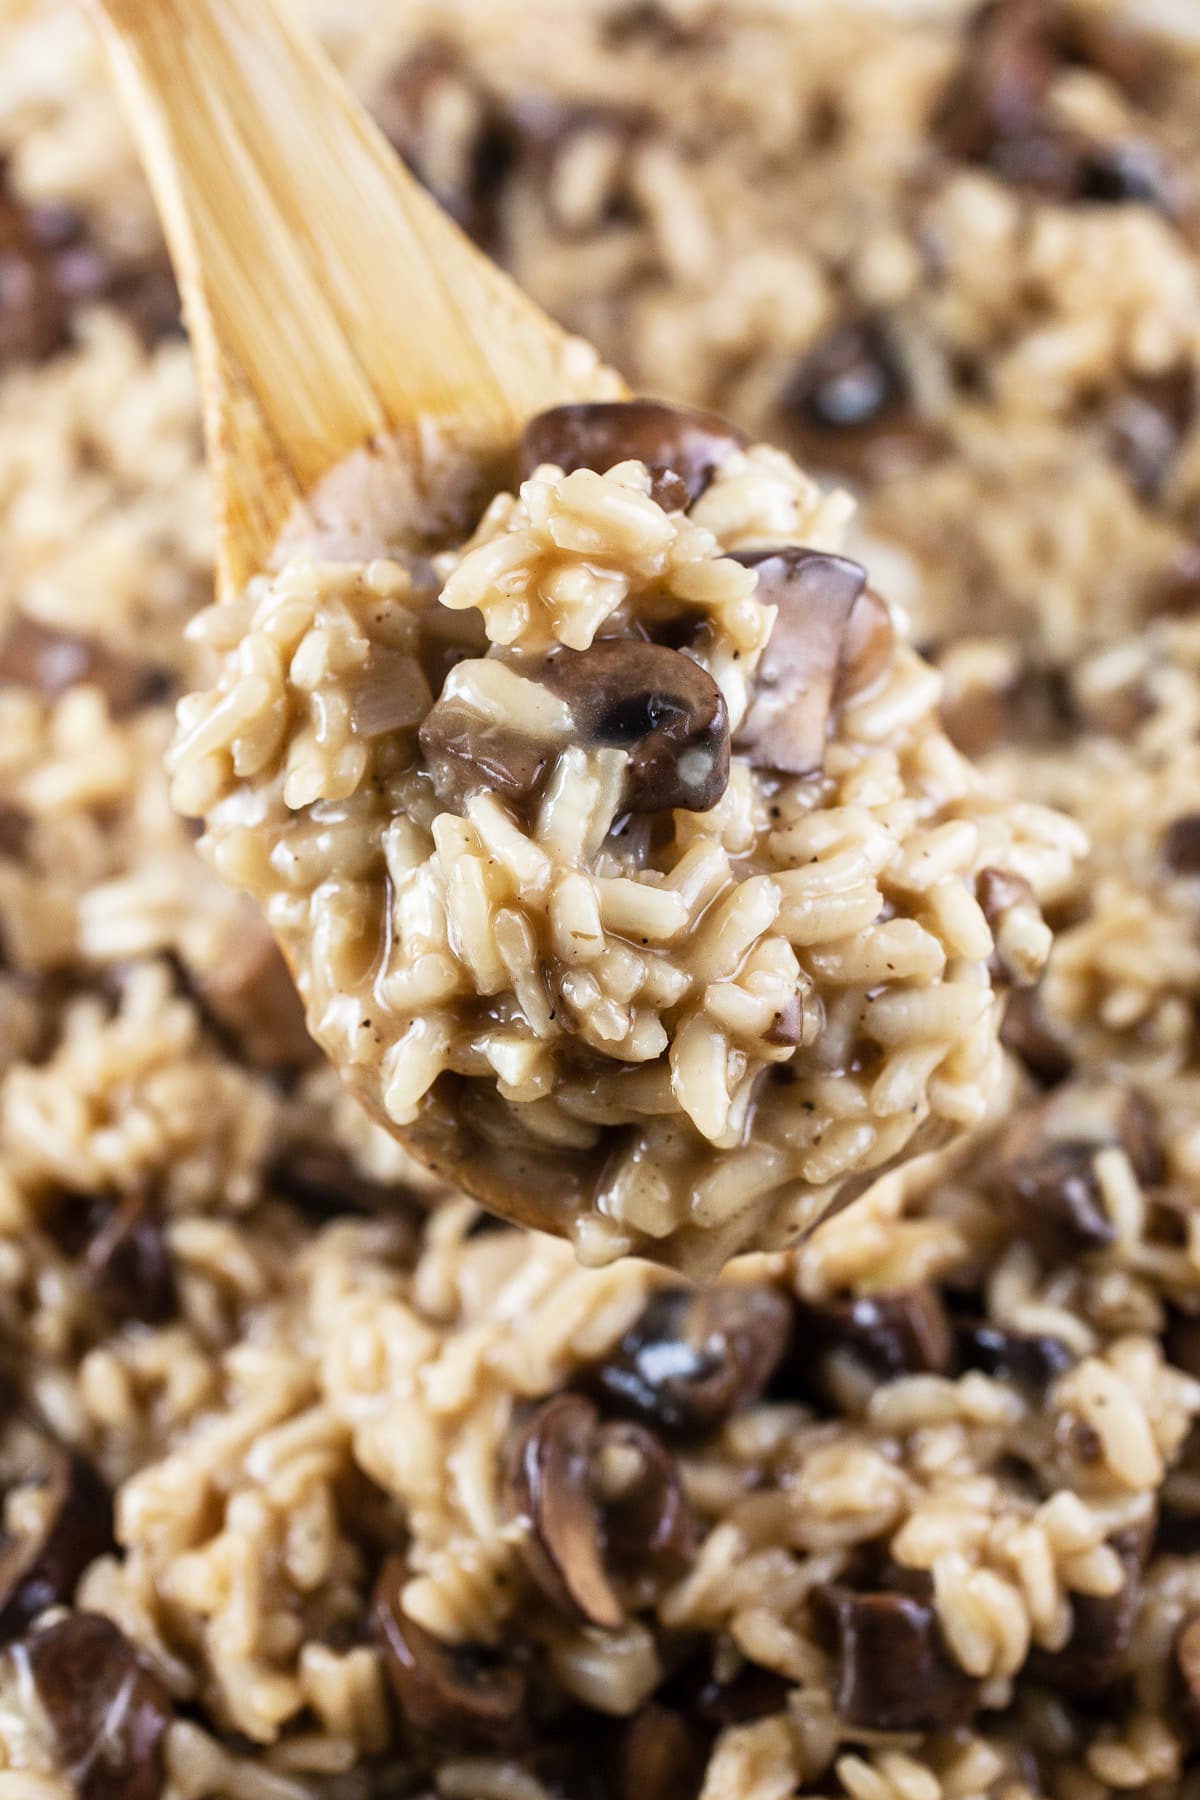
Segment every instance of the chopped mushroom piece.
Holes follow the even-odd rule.
[[[1035,1081],[1045,1087],[1052,1087],[1066,1079],[1074,1067],[1070,1053],[1054,1031],[1044,1009],[1040,991],[1036,986],[1013,989],[1007,997],[1000,1035],[1000,1042],[1018,1058]]]
[[[1115,1593],[1105,1596],[1071,1593],[1073,1627],[1066,1645],[1056,1653],[1035,1649],[1028,1660],[1029,1676],[1063,1692],[1089,1697],[1120,1677],[1132,1637],[1141,1591],[1142,1576],[1153,1535],[1152,1523],[1133,1525],[1113,1535],[1108,1541],[1123,1566],[1123,1581]]]
[[[565,1613],[602,1629],[617,1630],[626,1623],[626,1609],[614,1583],[614,1575],[655,1568],[677,1573],[689,1560],[692,1544],[691,1520],[672,1458],[644,1427],[632,1424],[603,1425],[589,1400],[563,1393],[540,1406],[511,1447],[505,1481],[509,1510],[528,1527],[521,1547],[529,1571],[546,1596]]]
[[[10,683],[32,688],[47,699],[54,699],[74,685],[87,684],[101,688],[114,714],[121,717],[169,690],[161,670],[121,653],[94,639],[56,629],[19,614],[0,640],[0,688]]]
[[[177,1299],[173,1265],[161,1218],[147,1200],[134,1196],[118,1204],[88,1245],[84,1263],[97,1298],[115,1320],[161,1325],[175,1314]]]
[[[781,1362],[792,1332],[792,1307],[782,1292],[764,1285],[734,1284],[703,1291],[675,1287],[657,1292],[608,1358],[586,1373],[586,1385],[602,1407],[641,1419],[669,1441],[687,1441],[713,1434],[736,1411],[757,1399]]]
[[[1072,1367],[1075,1361],[1074,1353],[1062,1339],[1046,1333],[1022,1333],[985,1321],[958,1324],[954,1333],[959,1367],[980,1370],[995,1379],[1011,1382],[1034,1393],[1042,1393],[1052,1381]]]
[[[113,1545],[112,1503],[109,1492],[91,1465],[80,1455],[56,1444],[50,1447],[50,1463],[41,1498],[39,1527],[7,1543],[0,1555],[0,1643],[16,1638],[49,1607],[69,1603],[84,1569]]]
[[[1173,820],[1164,836],[1162,854],[1167,867],[1173,874],[1189,878],[1200,875],[1200,813],[1184,815]]]
[[[985,867],[979,873],[976,883],[977,899],[992,931],[994,940],[993,973],[1009,985],[1025,986],[1037,980],[1045,962],[1049,934],[1030,884],[1016,873]]]
[[[800,448],[819,466],[830,466],[850,476],[876,476],[926,461],[938,448],[938,434],[915,412],[909,382],[888,331],[880,320],[871,317],[839,323],[809,349],[783,390],[781,404],[786,423],[800,439]]]
[[[648,400],[623,402],[592,402],[569,404],[547,410],[530,421],[522,438],[519,456],[519,477],[526,480],[540,464],[553,464],[567,473],[583,468],[603,473],[623,461],[638,460],[647,465],[653,477],[669,472],[683,484],[687,504],[704,493],[716,468],[747,446],[744,435],[715,415]],[[671,489],[667,497],[678,500],[677,490]]]
[[[612,1738],[613,1745],[607,1792],[613,1800],[692,1800],[700,1792],[711,1735],[686,1716],[653,1701],[635,1714]]]
[[[877,677],[891,653],[891,622],[885,606],[866,589],[866,571],[848,559],[796,546],[781,549],[735,552],[733,560],[758,571],[757,598],[779,610],[759,668],[755,696],[738,736],[738,747],[747,749],[753,766],[809,775],[821,769],[836,696],[846,701]]]
[[[1028,1239],[1050,1261],[1068,1259],[1074,1254],[1107,1247],[1114,1241],[1115,1229],[1105,1209],[1094,1165],[1097,1146],[1092,1142],[1065,1142],[1049,1147],[1041,1153],[1013,1161],[1002,1173],[999,1190],[1010,1211],[1018,1235]]]
[[[388,1680],[403,1718],[410,1727],[468,1745],[493,1745],[511,1738],[522,1723],[527,1697],[527,1675],[516,1663],[477,1645],[446,1645],[405,1613],[401,1599],[408,1572],[401,1556],[387,1557],[376,1582],[371,1609],[371,1629],[382,1654]]]
[[[1178,1701],[1178,1716],[1185,1729],[1190,1743],[1200,1743],[1200,1616],[1194,1616],[1185,1621],[1176,1638],[1173,1653]]]
[[[621,805],[634,812],[664,811],[679,808],[705,813],[718,802],[728,783],[730,755],[729,721],[724,699],[712,676],[688,655],[664,646],[633,639],[600,639],[584,652],[560,649],[550,654],[540,669],[540,680],[570,705],[574,740],[585,745],[625,748],[629,759]]]
[[[819,1610],[830,1631],[834,1665],[834,1705],[839,1716],[853,1727],[882,1731],[916,1731],[937,1730],[962,1724],[974,1712],[978,1685],[954,1662],[945,1650],[933,1606],[898,1592],[858,1593],[833,1584],[816,1592]]]
[[[40,1705],[51,1727],[62,1768],[78,1800],[158,1800],[165,1786],[163,1740],[174,1714],[170,1697],[162,1682],[141,1659],[125,1634],[109,1618],[81,1611],[36,1631],[15,1647],[13,1655],[27,1667]]]
[[[938,1293],[927,1285],[900,1292],[820,1301],[797,1300],[793,1349],[780,1383],[783,1392],[813,1393],[821,1401],[829,1397],[829,1382],[823,1364],[834,1352],[850,1357],[879,1382],[919,1373],[945,1373],[951,1368],[953,1345],[948,1319]]]

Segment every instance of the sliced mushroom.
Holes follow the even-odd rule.
[[[1132,380],[1107,412],[1105,432],[1108,451],[1139,495],[1150,501],[1160,495],[1180,444],[1194,422],[1196,406],[1195,388],[1190,369],[1178,368],[1161,375]]]
[[[694,1550],[694,1524],[674,1461],[651,1431],[631,1421],[604,1425],[599,1431],[592,1475],[601,1497],[605,1543],[614,1566],[635,1569],[646,1562],[656,1568],[681,1572],[690,1564]]]
[[[270,1173],[270,1186],[316,1223],[348,1215],[371,1216],[421,1211],[421,1202],[415,1190],[404,1183],[378,1180],[360,1170],[345,1151],[333,1145],[303,1142],[288,1147],[274,1164]]]
[[[1200,875],[1200,812],[1181,816],[1173,820],[1163,837],[1162,850],[1163,860],[1172,874],[1188,878]]]
[[[969,161],[994,162],[1012,140],[1029,139],[1057,67],[1048,0],[992,0],[978,9],[972,21],[963,65],[944,95],[933,125],[937,139],[946,153]]]
[[[1032,959],[1027,948],[1029,940],[1022,930],[1023,926],[1041,927],[1041,913],[1032,887],[1024,878],[1010,871],[990,867],[980,870],[976,880],[976,897],[993,934],[994,948],[991,964],[993,977],[1005,985],[1024,986],[1036,980],[1042,969],[1042,956],[1035,953]]]
[[[77,1800],[158,1800],[165,1787],[163,1740],[174,1714],[166,1686],[139,1657],[126,1635],[109,1618],[80,1611],[32,1633],[13,1652],[27,1668],[42,1709],[53,1731],[59,1760]]]
[[[1111,1685],[1120,1676],[1132,1638],[1140,1598],[1142,1575],[1152,1540],[1153,1524],[1136,1525],[1116,1533],[1107,1541],[1122,1563],[1123,1583],[1113,1595],[1101,1596],[1076,1593],[1071,1594],[1073,1629],[1065,1646],[1055,1653],[1034,1649],[1026,1667],[1030,1678],[1072,1695],[1090,1696]]]
[[[1046,1087],[1056,1086],[1070,1075],[1073,1065],[1069,1051],[1055,1033],[1046,1015],[1039,990],[1035,987],[1012,990],[1007,997],[1000,1033],[1000,1042],[1018,1057],[1035,1081]]]
[[[561,1394],[543,1403],[514,1441],[509,1455],[505,1487],[510,1512],[528,1527],[522,1550],[530,1574],[553,1604],[568,1615],[604,1629],[618,1630],[626,1623],[626,1610],[614,1583],[614,1574],[661,1568],[677,1573],[690,1556],[692,1529],[678,1475],[669,1457],[642,1426],[601,1424],[592,1403],[577,1394]]]
[[[19,805],[0,800],[0,860],[20,861],[27,851],[33,824],[31,816]]]
[[[159,668],[138,661],[89,638],[49,627],[20,614],[0,641],[0,688],[9,683],[33,688],[46,699],[54,699],[73,686],[86,683],[102,689],[114,714],[120,717],[169,693],[169,677]]]
[[[915,413],[907,377],[885,326],[875,318],[841,322],[810,348],[784,388],[780,402],[786,421],[798,438],[804,457],[852,476],[878,475],[899,466],[912,466],[928,460],[938,447],[937,433]]]
[[[703,494],[714,474],[733,454],[745,448],[747,440],[737,429],[715,415],[650,400],[621,402],[583,402],[554,407],[529,421],[522,436],[519,454],[520,479],[525,480],[541,464],[553,464],[568,474],[582,467],[603,473],[623,461],[636,460],[645,464],[656,478],[669,471],[683,484],[689,504]],[[666,498],[677,500],[678,490],[670,490]]]
[[[977,1702],[977,1684],[954,1662],[945,1649],[932,1605],[897,1592],[857,1593],[832,1584],[815,1592],[819,1614],[830,1633],[833,1662],[833,1703],[841,1719],[857,1728],[885,1731],[927,1731],[962,1725],[971,1715]]]
[[[1051,1145],[1040,1153],[1015,1160],[1004,1169],[999,1182],[999,1194],[1009,1208],[1018,1235],[1029,1240],[1048,1261],[1067,1260],[1075,1254],[1105,1248],[1114,1241],[1115,1229],[1105,1209],[1094,1165],[1097,1146],[1091,1142],[1067,1142]]]
[[[680,809],[707,812],[723,795],[729,778],[730,736],[726,704],[712,676],[690,657],[677,650],[638,639],[599,639],[585,651],[558,650],[547,656],[538,673],[543,684],[570,704],[577,739],[585,744],[625,748],[629,757],[622,807],[635,813]]]
[[[494,250],[499,242],[504,195],[520,153],[520,136],[506,107],[479,84],[452,43],[432,42],[423,44],[394,70],[385,88],[376,96],[373,107],[383,132],[414,173],[463,229],[481,245]],[[470,122],[457,132],[452,162],[436,148],[440,138],[436,123],[449,104],[454,116]]]
[[[955,1333],[958,1366],[967,1369],[977,1369],[998,1380],[1010,1382],[1035,1394],[1042,1394],[1050,1383],[1074,1365],[1075,1355],[1062,1339],[1046,1333],[1022,1333],[985,1321],[959,1323]]]
[[[865,591],[866,571],[848,559],[796,546],[781,549],[737,552],[732,559],[758,571],[757,598],[779,609],[772,632],[758,668],[753,699],[737,740],[754,765],[804,775],[821,769],[836,695],[846,700],[854,690],[845,662],[852,613]],[[853,648],[859,666],[866,669],[882,664],[879,648],[883,625],[874,598],[854,634]],[[886,646],[890,652],[890,619]]]
[[[499,1744],[513,1737],[523,1721],[528,1687],[525,1671],[510,1659],[476,1645],[450,1645],[434,1637],[406,1613],[401,1600],[407,1572],[402,1558],[392,1555],[385,1560],[376,1583],[371,1606],[371,1630],[381,1652],[388,1680],[403,1718],[410,1727],[469,1746]]]
[[[641,1709],[612,1735],[611,1766],[605,1792],[613,1800],[694,1800],[700,1791],[712,1737],[696,1721],[653,1701]]]
[[[714,1433],[735,1411],[757,1400],[782,1360],[792,1332],[792,1306],[779,1290],[765,1285],[733,1284],[700,1292],[679,1287],[658,1291],[607,1359],[590,1369],[584,1380],[602,1407],[644,1421],[669,1441],[691,1441]]]
[[[96,1472],[82,1456],[56,1444],[49,1449],[50,1460],[37,1530],[7,1543],[0,1555],[0,1643],[17,1637],[49,1607],[69,1603],[85,1567],[113,1547],[112,1497]]]
[[[936,1292],[928,1285],[888,1294],[797,1302],[793,1350],[779,1384],[782,1391],[811,1395],[825,1403],[832,1395],[824,1363],[834,1352],[850,1357],[870,1374],[873,1382],[890,1381],[906,1375],[948,1372],[952,1362],[953,1341],[945,1310]]]
[[[173,1263],[160,1216],[145,1198],[131,1197],[117,1205],[86,1248],[85,1267],[96,1297],[116,1322],[135,1321],[159,1326],[175,1315],[177,1300]]]
[[[1200,1616],[1194,1616],[1184,1622],[1178,1633],[1173,1650],[1173,1657],[1177,1696],[1177,1714],[1192,1745],[1200,1744]]]

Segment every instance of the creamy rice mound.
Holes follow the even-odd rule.
[[[372,1106],[437,1164],[485,1162],[517,1190],[552,1181],[558,1224],[593,1264],[633,1250],[693,1269],[716,1267],[738,1248],[781,1246],[822,1213],[845,1180],[879,1169],[929,1132],[978,1123],[998,1084],[996,987],[1037,980],[1051,941],[1037,898],[1061,890],[1084,843],[1077,828],[1040,806],[997,805],[937,723],[938,676],[901,640],[861,567],[837,555],[844,498],[826,498],[787,456],[700,415],[647,402],[590,402],[552,409],[525,429],[520,489],[496,495],[467,543],[423,565],[289,563],[195,625],[222,658],[215,686],[182,702],[172,761],[175,805],[206,820],[203,848],[217,872],[258,899],[297,973],[314,1035]]]

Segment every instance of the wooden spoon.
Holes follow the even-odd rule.
[[[200,381],[205,438],[215,492],[218,592],[234,597],[254,574],[305,548],[350,555],[371,536],[371,499],[382,501],[394,526],[398,496],[420,510],[444,500],[446,487],[487,479],[491,460],[509,453],[527,417],[560,401],[620,393],[620,384],[586,345],[564,333],[470,242],[416,183],[322,53],[272,0],[90,0],[157,202],[177,274]],[[444,1110],[409,1130],[381,1121],[421,1159],[514,1222],[561,1233],[582,1175],[576,1160],[539,1152],[516,1168],[458,1130],[453,1114]]]
[[[413,179],[320,50],[272,0],[91,0],[166,231],[199,373],[207,448],[216,493],[219,589],[232,595],[272,562],[285,531],[289,548],[328,536],[320,496],[322,479],[353,452],[393,440],[399,461],[419,474],[436,444],[440,481],[447,447],[477,469],[512,442],[530,414],[563,400],[614,391],[589,347],[567,336],[467,239]]]

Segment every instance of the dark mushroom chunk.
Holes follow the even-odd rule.
[[[810,348],[785,385],[779,402],[787,428],[798,438],[802,456],[851,476],[878,476],[898,467],[909,467],[926,461],[938,450],[938,435],[915,411],[908,377],[887,328],[880,320],[871,317],[839,323]]]
[[[543,1403],[516,1437],[508,1457],[505,1484],[509,1512],[528,1527],[521,1549],[529,1572],[548,1599],[569,1616],[604,1629],[620,1629],[627,1612],[613,1578],[652,1569],[678,1573],[691,1557],[692,1526],[676,1469],[664,1450],[642,1426],[601,1424],[595,1408],[579,1394],[561,1394]]]
[[[1018,987],[1029,983],[1029,970],[1021,965],[1018,951],[1012,944],[1008,929],[1010,919],[1019,913],[1040,921],[1041,915],[1034,892],[1028,881],[1013,872],[994,868],[980,870],[976,880],[976,898],[993,933],[994,947],[990,964],[992,976],[1001,983]]]
[[[1100,1596],[1076,1593],[1071,1594],[1073,1622],[1071,1635],[1063,1648],[1055,1652],[1034,1649],[1026,1666],[1030,1678],[1063,1692],[1087,1697],[1111,1685],[1123,1672],[1124,1659],[1131,1642],[1140,1598],[1142,1574],[1152,1541],[1153,1525],[1134,1525],[1114,1534],[1108,1541],[1122,1563],[1123,1581],[1114,1595]]]
[[[954,1334],[959,1368],[979,1370],[997,1380],[1010,1382],[1034,1394],[1041,1394],[1056,1379],[1072,1367],[1076,1359],[1068,1345],[1061,1339],[1046,1333],[1022,1333],[985,1321],[959,1323]]]
[[[878,675],[891,653],[891,624],[881,603],[872,597],[854,631],[851,647],[856,661],[852,669],[845,664],[853,616],[866,591],[866,571],[848,559],[791,545],[782,549],[736,552],[733,559],[758,572],[757,598],[779,609],[770,638],[759,664],[753,697],[738,737],[738,746],[748,751],[752,764],[802,776],[820,771],[836,700],[851,698],[864,674]]]
[[[162,1742],[174,1715],[170,1696],[158,1676],[147,1666],[123,1632],[107,1617],[80,1611],[32,1633],[13,1652],[27,1668],[42,1709],[50,1725],[61,1765],[78,1800],[158,1800],[166,1785]]]
[[[661,1692],[689,1715],[710,1726],[722,1729],[756,1720],[784,1710],[793,1684],[776,1672],[752,1663],[746,1663],[730,1678],[722,1679],[714,1672],[712,1655],[703,1651],[679,1671]]]
[[[1190,371],[1179,367],[1164,374],[1133,381],[1107,411],[1105,435],[1108,451],[1140,497],[1151,501],[1161,495],[1179,446],[1195,420],[1196,394]]]
[[[508,111],[497,98],[479,84],[451,43],[431,42],[421,46],[397,67],[372,106],[384,135],[411,170],[457,223],[479,244],[494,249],[499,242],[504,196],[521,154],[520,135]],[[466,102],[472,118],[449,168],[443,158],[435,161],[432,151],[435,113],[451,98]]]
[[[290,1201],[309,1218],[319,1223],[346,1216],[385,1216],[420,1210],[419,1196],[408,1185],[378,1180],[357,1168],[347,1152],[333,1145],[302,1141],[286,1148],[270,1170],[269,1187]]]
[[[869,1373],[873,1382],[887,1382],[911,1374],[948,1372],[952,1364],[953,1342],[948,1318],[939,1296],[932,1287],[924,1286],[887,1294],[813,1301],[798,1299],[792,1353],[776,1385],[776,1392],[803,1395],[825,1402],[832,1395],[825,1361],[835,1353],[843,1354]]]
[[[1200,813],[1182,815],[1171,822],[1162,840],[1162,854],[1164,862],[1172,874],[1185,877],[1200,876]]]
[[[0,1642],[10,1642],[51,1606],[69,1603],[81,1574],[92,1561],[113,1548],[112,1498],[96,1471],[82,1456],[56,1444],[50,1450],[39,1528],[24,1536],[9,1540],[0,1552]]]
[[[758,1399],[782,1360],[792,1332],[792,1306],[783,1293],[767,1285],[733,1284],[702,1291],[674,1287],[658,1291],[609,1356],[586,1373],[584,1382],[601,1407],[643,1421],[668,1441],[684,1442],[704,1438],[719,1429],[734,1412]]]
[[[1176,1715],[1183,1726],[1189,1742],[1193,1745],[1200,1743],[1200,1616],[1194,1616],[1184,1622],[1177,1635],[1173,1648],[1173,1658],[1176,1694]]]
[[[1047,0],[990,0],[972,17],[963,64],[943,96],[933,123],[935,137],[945,153],[968,161],[993,162],[1004,146],[1023,136],[1028,138],[1057,68]]]
[[[694,1800],[700,1792],[712,1736],[691,1719],[654,1701],[643,1707],[611,1735],[612,1746],[606,1793],[613,1800]]]
[[[144,705],[166,697],[170,684],[163,671],[126,656],[92,639],[44,625],[22,614],[14,620],[0,642],[0,687],[11,684],[33,688],[45,699],[55,699],[71,687],[80,684],[96,685],[102,690],[114,715],[123,716]]]
[[[1044,1087],[1053,1087],[1070,1076],[1073,1065],[1069,1051],[1055,1033],[1044,1009],[1039,988],[1013,989],[1007,997],[999,1036],[1001,1043],[1021,1061],[1034,1080]]]
[[[0,860],[20,861],[27,851],[33,820],[23,807],[0,800]]]
[[[549,770],[555,748],[512,727],[490,721],[458,695],[443,695],[436,701],[420,725],[418,735],[421,751],[440,797],[451,800],[464,790],[488,789],[515,801],[531,795]]]
[[[998,1193],[1009,1210],[1017,1235],[1028,1240],[1049,1261],[1069,1260],[1073,1255],[1105,1248],[1114,1241],[1115,1229],[1105,1209],[1094,1166],[1097,1145],[1093,1142],[1066,1141],[1048,1146],[1043,1152],[1016,1159],[1001,1171]]]
[[[668,472],[682,482],[690,504],[706,490],[718,468],[748,443],[743,433],[715,415],[651,400],[572,403],[549,409],[530,420],[523,433],[519,453],[519,478],[525,481],[541,464],[553,464],[568,474],[584,467],[602,473],[623,461],[636,460],[645,464],[655,479]],[[662,494],[674,510],[679,490],[672,485]]]
[[[669,647],[635,639],[598,639],[585,651],[557,650],[545,658],[538,679],[570,705],[577,739],[585,744],[624,748],[629,755],[621,809],[639,813],[683,809],[704,813],[717,803],[728,784],[730,749],[729,721],[725,701],[712,676],[690,657]]]
[[[1190,619],[1200,612],[1200,541],[1188,540],[1179,546],[1164,569],[1157,573],[1151,582],[1145,602],[1145,610],[1150,617]]]
[[[495,1745],[511,1739],[523,1724],[528,1688],[526,1672],[514,1661],[478,1645],[450,1645],[433,1636],[403,1611],[402,1592],[408,1575],[402,1558],[392,1555],[385,1560],[376,1583],[371,1604],[371,1632],[383,1656],[385,1673],[403,1719],[412,1728],[471,1746]]]
[[[631,1421],[601,1425],[594,1473],[602,1501],[604,1534],[607,1553],[616,1568],[636,1569],[642,1563],[681,1574],[691,1562],[694,1551],[694,1523],[674,1461],[651,1431]]]
[[[97,1299],[114,1320],[120,1322],[136,1321],[151,1325],[162,1325],[174,1316],[178,1304],[173,1263],[162,1220],[154,1207],[143,1197],[130,1197],[115,1207],[87,1247],[84,1266]]]
[[[883,1731],[925,1731],[954,1727],[967,1722],[976,1705],[978,1686],[950,1657],[944,1646],[932,1605],[897,1592],[859,1593],[832,1584],[816,1591],[819,1616],[828,1632],[833,1663],[833,1702],[838,1715],[850,1726]]]
[[[513,1445],[505,1480],[511,1513],[529,1526],[524,1548],[525,1560],[538,1586],[563,1611],[603,1628],[618,1629],[625,1623],[625,1610],[605,1566],[602,1513],[591,1474],[597,1426],[596,1411],[583,1399],[565,1394],[542,1405]]]

